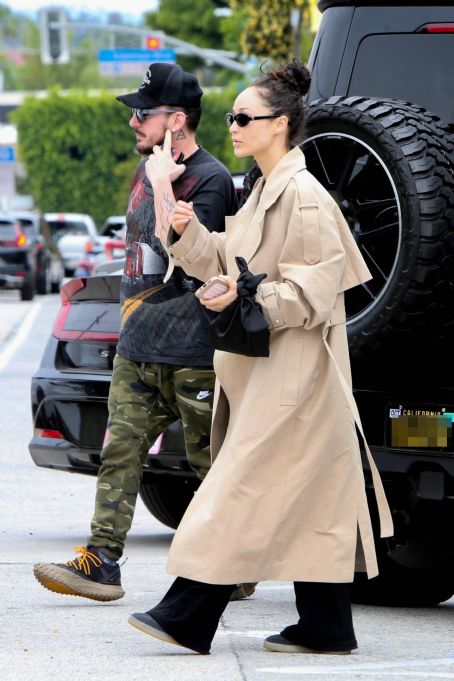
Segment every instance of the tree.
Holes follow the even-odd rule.
[[[89,212],[99,225],[110,215],[123,213],[126,209],[127,199],[134,168],[141,158],[133,151],[134,136],[128,125],[131,112],[110,94],[91,96],[81,92],[71,92],[65,95],[56,88],[44,99],[29,97],[11,116],[18,129],[19,155],[27,174],[24,191],[33,195],[37,206],[44,212]],[[235,95],[234,89],[205,94],[202,100],[203,117],[198,138],[202,145],[221,160],[231,170],[241,170],[250,163],[234,157],[230,135],[224,123],[225,111],[230,108]]]
[[[215,9],[220,4],[212,0],[161,0],[158,11],[146,13],[145,19],[150,28],[164,31],[170,35],[185,41],[204,47],[218,49],[222,44],[222,35],[220,27],[221,19],[215,13]]]
[[[309,22],[310,0],[247,0],[243,2],[239,0],[231,0],[232,6],[235,12],[241,11],[246,12],[247,17],[242,36],[242,47],[245,54],[252,55],[277,61],[289,61],[292,57],[307,58],[307,54],[302,54],[303,34],[308,32],[303,29]],[[307,43],[304,47],[307,53]]]

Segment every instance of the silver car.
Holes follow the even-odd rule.
[[[72,276],[78,264],[86,251],[86,245],[89,241],[97,245],[98,239],[98,232],[93,218],[89,214],[69,213],[44,213],[43,218],[48,225],[56,242],[63,261],[65,276]]]

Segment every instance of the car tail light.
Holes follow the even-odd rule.
[[[27,238],[22,232],[18,231],[18,233],[16,241],[16,245],[19,247],[23,247],[27,245],[28,240]]]
[[[417,32],[422,33],[454,33],[454,23],[430,23],[423,26],[419,28]]]
[[[104,249],[107,260],[112,260],[116,258],[124,257],[125,253],[125,239],[119,239],[117,240],[110,240],[106,241]]]
[[[64,439],[64,438],[61,432],[56,430],[46,429],[36,428],[34,432],[36,437],[43,437],[57,439]]]
[[[93,328],[101,315],[95,314],[93,320],[85,314],[81,319],[76,315],[71,315],[72,306],[81,305],[80,301],[75,302],[73,299],[75,295],[86,287],[86,278],[76,278],[71,280],[63,286],[60,292],[61,306],[54,323],[52,331],[52,335],[59,340],[72,341],[70,340],[89,341],[94,341],[110,343],[118,343],[118,331],[100,331]],[[86,311],[89,309],[90,302],[82,301]],[[75,325],[80,328],[74,328]]]

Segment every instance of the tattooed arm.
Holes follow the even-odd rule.
[[[170,217],[175,207],[176,201],[170,180],[158,180],[152,183],[154,195],[154,205],[156,221],[155,222],[155,234],[161,241],[167,251],[167,239],[171,223]]]
[[[145,165],[146,174],[152,185],[154,194],[154,202],[156,221],[155,233],[161,240],[165,249],[167,249],[167,237],[170,227],[170,215],[173,210],[176,203],[172,187],[172,182],[176,180],[185,170],[185,165],[176,163],[172,158],[171,143],[171,133],[167,129],[165,136],[163,147],[157,145],[153,148],[153,152],[149,157]]]

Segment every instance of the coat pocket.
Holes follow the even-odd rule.
[[[284,366],[281,389],[280,400],[280,405],[285,406],[289,406],[297,404],[301,380],[301,366],[303,354],[303,339],[289,339],[286,344],[285,351]]]

